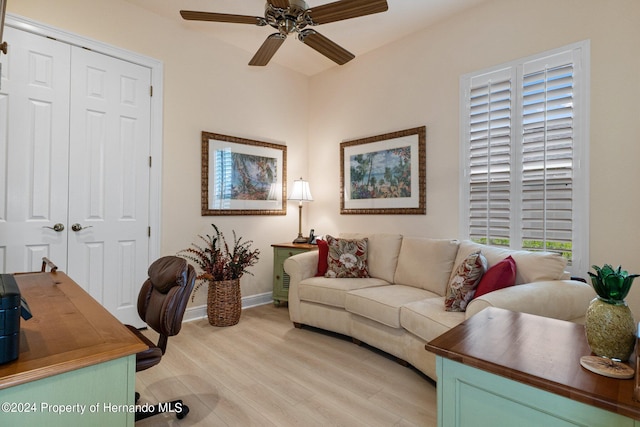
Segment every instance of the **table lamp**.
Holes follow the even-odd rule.
[[[303,202],[313,201],[308,182],[301,178],[294,181],[292,190],[288,199],[288,200],[293,201],[299,201],[299,225],[298,234],[297,238],[292,243],[306,243],[308,239],[302,236],[302,210]]]

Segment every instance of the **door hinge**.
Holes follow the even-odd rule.
[[[151,228],[149,225],[148,230],[148,237],[152,236],[151,235]]]
[[[153,95],[153,86],[150,86],[150,97],[154,96]]]
[[[152,156],[149,156],[149,167],[152,167]]]

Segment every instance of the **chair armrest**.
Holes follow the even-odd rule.
[[[591,286],[585,283],[574,280],[557,280],[553,281],[543,281],[513,286],[486,294],[472,300],[467,307],[465,317],[469,318],[483,309],[490,306],[563,320],[578,321],[583,319],[590,302],[596,295]]]
[[[318,251],[315,250],[295,255],[286,259],[283,265],[284,270],[290,277],[288,295],[288,305],[291,322],[300,322],[300,302],[298,288],[299,283],[306,278],[314,277],[317,272],[318,258]]]

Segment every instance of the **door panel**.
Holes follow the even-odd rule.
[[[10,45],[8,55],[0,55],[2,63],[2,82],[0,94],[0,272],[12,272],[40,270],[42,256],[47,256],[64,267],[67,259],[68,159],[68,141],[69,79],[70,47],[44,37],[7,27],[4,34]],[[63,224],[65,229],[58,232],[51,229],[57,223]]]
[[[83,229],[69,233],[69,274],[110,311],[125,323],[142,324],[137,313],[137,298],[139,289],[147,276],[148,258],[150,120],[150,98],[151,74],[148,68],[86,50],[73,47],[72,51],[71,88],[71,120],[69,182],[69,227],[76,223]]]
[[[66,272],[121,321],[139,326],[143,325],[137,313],[137,295],[149,264],[149,214],[150,100],[151,72],[149,68],[6,26],[4,35],[10,46],[8,55],[0,55],[2,63],[2,84],[0,92],[0,272],[34,271],[40,269],[42,256],[47,256]],[[64,230],[52,230],[55,224],[63,225]]]

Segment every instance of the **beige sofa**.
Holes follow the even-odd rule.
[[[288,258],[283,265],[290,278],[288,302],[290,318],[296,326],[307,325],[343,334],[382,350],[414,366],[432,379],[436,380],[435,355],[424,350],[426,343],[485,308],[491,306],[576,322],[582,322],[588,305],[595,295],[591,287],[585,283],[571,279],[565,271],[566,260],[558,254],[511,250],[481,245],[468,241],[408,237],[392,234],[341,234],[341,238],[368,238],[367,258],[369,278],[336,278],[316,277],[318,262],[318,251],[311,251]],[[516,262],[516,285],[485,294],[471,301],[464,312],[450,312],[444,310],[444,300],[447,286],[458,265],[471,253],[480,249],[490,267],[510,254]]]

